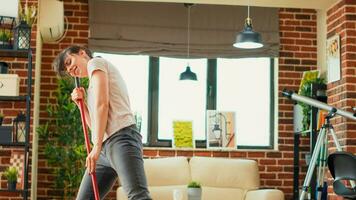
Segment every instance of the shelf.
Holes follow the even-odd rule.
[[[16,147],[24,147],[26,143],[24,142],[16,142],[4,143],[0,142],[0,146]]]
[[[26,97],[28,96],[0,96],[0,101],[26,101]]]
[[[25,58],[22,60],[27,60],[27,81],[22,85],[26,85],[26,95],[18,96],[4,96],[0,95],[0,103],[4,101],[11,102],[26,102],[26,113],[28,114],[31,110],[32,80],[33,82],[32,75],[32,53],[31,49],[27,50],[0,49],[0,58],[6,57],[13,58]],[[30,151],[29,150],[30,141],[27,140],[23,142],[11,142],[12,140],[7,136],[1,138],[6,138],[1,140],[0,141],[0,148],[18,148],[24,150],[24,161],[22,162],[24,165],[23,181],[24,185],[23,187],[11,191],[6,188],[0,188],[0,196],[22,196],[23,200],[27,200],[30,192],[28,187],[29,183],[28,174],[29,176],[29,163],[28,165],[29,155]],[[30,132],[30,120],[31,116],[27,114],[25,130],[27,134]],[[29,139],[28,138],[28,134],[27,136],[25,139]],[[9,132],[5,130],[4,132]],[[0,127],[2,129],[4,127]]]
[[[22,193],[26,191],[22,189],[18,190],[20,189],[12,190],[4,189],[0,189],[0,192],[5,192],[18,193]]]
[[[27,58],[29,53],[29,50],[21,50],[5,49],[0,49],[0,57],[16,57]]]

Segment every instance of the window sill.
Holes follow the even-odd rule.
[[[149,150],[168,151],[185,151],[204,152],[208,151],[213,152],[280,152],[279,150],[273,149],[266,149],[268,148],[262,149],[228,149],[210,148],[180,148],[162,147],[146,147],[142,148],[145,150]]]

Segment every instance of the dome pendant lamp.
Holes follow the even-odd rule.
[[[193,72],[190,70],[189,61],[187,64],[186,70],[180,74],[180,80],[190,80],[197,81],[197,75]],[[187,35],[187,59],[191,58],[190,57],[190,10],[192,5],[193,7],[193,4],[187,4],[186,2],[185,6],[188,10],[188,18]]]
[[[250,5],[248,5],[248,17],[246,18],[244,27],[243,31],[242,31],[237,34],[235,43],[233,45],[234,47],[244,49],[255,49],[263,47],[262,40],[260,33],[253,31],[252,24],[252,20],[250,17]]]

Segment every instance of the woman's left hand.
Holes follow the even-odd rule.
[[[88,170],[88,171],[90,174],[94,172],[95,172],[96,163],[100,155],[101,150],[101,146],[95,145],[94,146],[89,155],[87,156],[86,161],[86,166]]]

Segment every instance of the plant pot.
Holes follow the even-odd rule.
[[[188,188],[188,200],[201,200],[202,189],[200,188]]]
[[[8,64],[5,62],[0,62],[0,74],[7,74],[8,72]]]
[[[12,191],[16,190],[16,186],[17,182],[15,181],[8,181],[8,190]]]
[[[12,49],[12,46],[10,42],[6,41],[0,41],[0,49]]]
[[[5,143],[11,143],[12,141],[12,127],[10,126],[0,126],[0,142]]]

